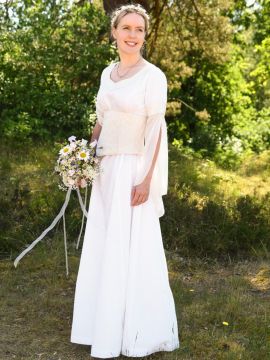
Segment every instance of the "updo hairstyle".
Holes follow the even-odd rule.
[[[123,5],[113,11],[111,15],[111,38],[113,39],[112,33],[112,29],[117,27],[121,19],[126,15],[131,13],[135,13],[140,15],[143,17],[145,24],[145,36],[149,35],[148,34],[149,26],[149,22],[150,18],[146,10],[139,4],[130,4],[126,5]]]

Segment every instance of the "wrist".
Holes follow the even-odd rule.
[[[146,185],[150,185],[152,177],[151,175],[148,175],[144,178],[143,183]]]

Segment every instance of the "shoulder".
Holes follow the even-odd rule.
[[[106,66],[102,71],[101,76],[101,81],[103,80],[106,75],[110,73],[114,66],[115,66],[116,62],[112,62]]]
[[[150,81],[154,80],[162,82],[167,84],[167,78],[165,74],[159,67],[152,63],[148,62],[149,69],[148,74],[148,81]]]
[[[148,62],[148,65],[153,73],[157,74],[161,76],[165,76],[166,77],[165,73],[156,65],[152,63]]]
[[[114,67],[117,62],[113,62],[109,63],[103,70],[102,73],[104,73],[108,71]]]
[[[146,85],[148,89],[152,89],[150,90],[152,91],[154,87],[156,92],[159,89],[164,89],[164,91],[167,90],[167,78],[164,72],[157,66],[151,63],[148,63],[149,69],[146,76]]]

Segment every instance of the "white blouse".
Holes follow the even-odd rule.
[[[97,95],[96,106],[97,121],[102,127],[100,135],[98,140],[96,152],[98,156],[121,154],[137,154],[141,155],[141,163],[137,178],[136,185],[143,181],[151,166],[159,135],[161,128],[161,140],[160,147],[151,182],[150,193],[156,205],[157,210],[159,217],[165,213],[161,196],[167,193],[168,173],[168,156],[167,129],[165,120],[165,116],[167,100],[167,80],[165,74],[154,64],[148,63],[139,71],[134,75],[129,78],[115,82],[110,78],[110,74],[116,63],[111,63],[102,71],[100,87]]]

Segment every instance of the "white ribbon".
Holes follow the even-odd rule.
[[[76,249],[78,249],[82,233],[84,225],[84,217],[87,217],[87,213],[86,215],[84,211],[83,212],[81,227],[80,232],[78,237],[77,246],[76,244]],[[86,186],[85,192],[85,196],[84,209],[86,208],[87,202],[87,188]],[[79,190],[77,188],[77,192],[79,199],[80,202],[81,200],[81,198]]]
[[[17,265],[22,257],[32,249],[39,241],[43,239],[46,234],[52,229],[54,228],[54,227],[60,219],[62,216],[63,218],[64,242],[65,250],[66,272],[67,277],[69,275],[68,264],[67,247],[66,232],[65,215],[65,211],[69,202],[72,188],[69,188],[67,191],[65,201],[60,211],[53,221],[50,226],[43,231],[41,235],[28,246],[15,260],[14,263],[16,269]],[[85,207],[86,205],[87,192],[87,188],[86,186],[85,197],[85,204],[83,204],[83,203],[79,189],[76,189],[78,195],[79,201],[83,214],[82,222],[84,222],[84,217],[88,218],[87,217],[87,212]],[[81,231],[79,237],[77,245],[77,250],[78,248],[79,242],[81,235],[82,231],[83,223],[82,224]]]

